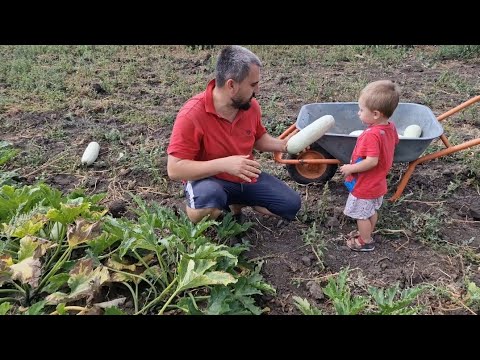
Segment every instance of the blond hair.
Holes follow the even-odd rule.
[[[399,102],[400,94],[400,89],[398,85],[389,80],[380,80],[369,83],[360,93],[360,97],[367,108],[371,111],[379,111],[388,118],[392,115]]]

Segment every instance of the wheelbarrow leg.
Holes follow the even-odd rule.
[[[460,151],[480,144],[480,137],[463,143],[458,145],[448,147],[448,148],[429,154],[411,162],[406,172],[402,178],[399,184],[395,193],[389,200],[394,201],[398,199],[401,195],[411,176],[416,166],[421,163]]]
[[[401,179],[401,180],[394,195],[388,200],[392,201],[392,202],[397,200],[402,194],[416,166],[416,161],[412,162],[410,162],[406,172],[405,173]]]

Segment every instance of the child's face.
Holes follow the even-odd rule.
[[[379,111],[372,111],[366,107],[364,102],[361,97],[358,102],[359,106],[358,116],[363,123],[369,125],[377,123],[380,119],[380,115]]]

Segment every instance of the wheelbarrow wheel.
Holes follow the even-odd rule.
[[[313,182],[320,183],[326,182],[333,177],[338,167],[337,164],[288,164],[286,167],[289,174],[292,179],[301,184],[308,184]],[[317,144],[312,144],[308,150],[298,155],[289,155],[288,159],[334,159],[334,157]]]

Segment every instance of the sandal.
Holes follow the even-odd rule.
[[[347,240],[347,245],[352,251],[363,252],[369,252],[374,250],[375,246],[373,242],[366,243],[362,238],[358,236],[359,237],[352,237]]]

